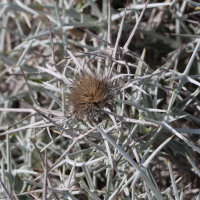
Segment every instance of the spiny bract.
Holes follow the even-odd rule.
[[[66,98],[69,109],[70,114],[77,119],[86,121],[87,120],[98,120],[104,118],[104,113],[105,112],[94,109],[94,107],[102,109],[107,108],[112,109],[112,105],[113,99],[115,95],[115,88],[113,85],[112,81],[107,77],[105,77],[101,76],[103,75],[91,74],[84,72],[76,78],[70,89],[71,90],[70,92],[66,94]]]

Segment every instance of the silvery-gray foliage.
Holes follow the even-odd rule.
[[[162,150],[166,145],[173,150],[174,154],[178,153],[184,156],[185,161],[189,161],[196,175],[200,177],[200,171],[197,162],[192,155],[193,151],[200,153],[200,149],[186,134],[199,134],[199,129],[193,128],[176,127],[172,124],[183,119],[187,119],[199,124],[200,120],[197,116],[188,113],[185,108],[192,106],[199,113],[200,109],[198,97],[199,91],[199,76],[200,68],[198,52],[200,50],[199,27],[194,27],[190,21],[190,30],[185,21],[188,16],[183,15],[187,6],[198,7],[200,4],[189,0],[179,2],[175,0],[162,3],[153,3],[149,1],[135,1],[124,9],[119,12],[114,11],[108,0],[102,1],[101,10],[96,1],[90,0],[77,2],[73,1],[14,1],[6,0],[0,4],[1,29],[0,38],[0,83],[2,84],[0,94],[0,151],[2,156],[0,182],[0,196],[10,199],[34,199],[106,199],[140,199],[157,200],[172,199],[179,200],[184,199],[184,191],[179,184],[182,178],[174,175],[170,161],[168,161],[168,169],[171,185],[165,190],[161,190],[150,166],[156,158],[162,159],[165,154]],[[168,56],[163,58],[164,63],[158,67],[148,65],[145,61],[147,56],[146,49],[143,49],[142,54],[138,56],[130,47],[137,30],[142,35],[152,36],[158,41],[162,41],[172,50],[168,52]],[[86,88],[87,94],[91,93],[88,85],[90,76],[96,76],[95,94],[101,100],[96,103],[87,98],[87,108],[79,113],[83,101],[73,104],[73,100],[78,99],[78,93],[85,95],[81,76],[82,72],[88,75]],[[160,24],[165,12],[174,17],[176,22],[170,22],[165,26],[174,30],[176,38],[154,32]],[[186,51],[191,52],[183,69],[178,72],[179,56]],[[159,96],[162,89],[167,95],[167,107],[160,106],[164,100]],[[142,21],[149,9],[153,9],[151,19]],[[111,27],[115,24],[117,28],[117,37],[115,42],[112,41],[114,32]],[[73,94],[74,85],[82,90],[77,90],[74,98],[69,99],[69,94]],[[130,34],[123,37],[123,30],[131,27]],[[200,194],[189,193],[194,195],[189,199],[200,199]],[[181,43],[180,37],[190,37],[189,41]],[[160,14],[156,17],[152,17],[156,9]],[[13,106],[15,102],[20,102],[20,106]],[[190,84],[197,89],[191,91]],[[101,80],[106,81],[105,85],[101,85]],[[97,94],[101,86],[101,95]],[[89,9],[91,14],[83,11]],[[135,19],[134,24],[128,22]],[[77,30],[78,26],[85,30]],[[191,68],[197,65],[197,70]],[[196,70],[197,75],[191,74]],[[113,104],[111,109],[108,104]]]

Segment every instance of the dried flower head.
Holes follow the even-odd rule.
[[[70,93],[67,93],[66,98],[70,113],[72,116],[80,120],[84,120],[84,121],[88,120],[88,119],[97,121],[100,119],[104,118],[104,112],[94,109],[94,107],[103,109],[106,108],[112,109],[113,97],[114,99],[115,93],[115,88],[109,78],[101,76],[102,75],[90,74],[85,72],[81,74],[81,75],[77,77],[70,89],[71,89]]]

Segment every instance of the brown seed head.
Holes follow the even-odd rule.
[[[100,111],[94,109],[94,107],[99,108],[112,108],[113,99],[115,95],[115,87],[114,87],[112,82],[107,77],[103,77],[99,75],[93,74],[89,74],[84,72],[84,73],[77,78],[74,82],[73,86],[71,86],[71,90],[70,93],[67,93],[66,98],[68,105],[70,113],[73,117],[77,118],[80,120],[89,120],[87,119],[98,121],[99,119],[104,117],[104,113]]]

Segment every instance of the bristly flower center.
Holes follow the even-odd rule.
[[[99,75],[93,74],[84,73],[78,77],[74,82],[74,83],[71,87],[71,89],[70,93],[67,93],[66,98],[69,109],[70,114],[77,119],[86,121],[87,120],[93,120],[97,121],[100,119],[104,118],[104,113],[100,111],[97,111],[94,107],[103,109],[106,108],[112,109],[113,97],[114,99],[115,93],[115,87],[114,87],[112,82],[107,77],[103,77]]]

